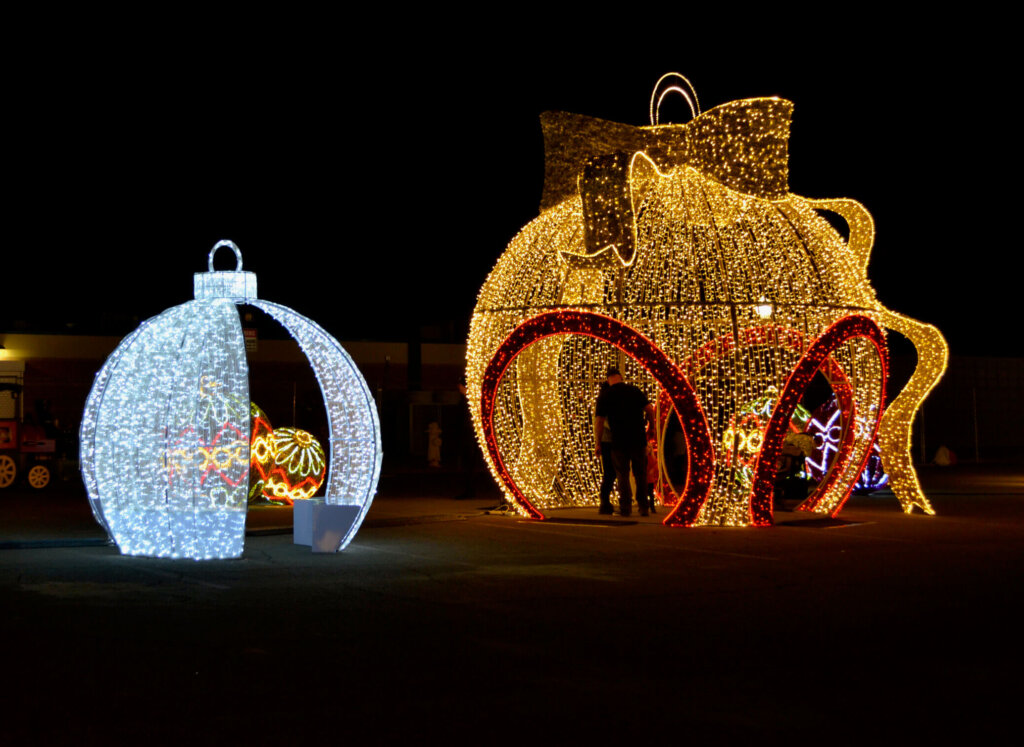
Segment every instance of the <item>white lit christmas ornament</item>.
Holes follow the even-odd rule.
[[[236,304],[251,304],[276,319],[291,333],[311,363],[325,400],[330,436],[330,455],[323,521],[330,525],[318,549],[342,550],[356,533],[370,505],[379,477],[381,458],[380,431],[375,405],[363,378],[340,344],[320,327],[290,309],[257,298],[255,273],[243,272],[241,254],[234,242],[220,241],[209,254],[209,272],[194,274],[194,299],[149,320],[123,340],[98,373],[87,401],[80,432],[82,472],[93,513],[124,554],[195,559],[239,557],[243,549],[250,466],[250,406],[244,341]],[[234,250],[237,260],[235,271],[213,271],[213,256],[222,245]]]

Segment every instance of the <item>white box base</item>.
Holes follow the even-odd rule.
[[[314,553],[332,553],[338,551],[342,542],[360,512],[360,506],[336,505],[327,505],[322,498],[308,500],[295,500],[293,508],[293,543],[310,546]]]

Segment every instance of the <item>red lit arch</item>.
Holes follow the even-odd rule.
[[[518,354],[537,341],[557,334],[582,334],[612,344],[642,365],[666,391],[677,413],[687,442],[688,460],[687,480],[679,501],[663,522],[667,525],[693,525],[710,491],[714,460],[710,434],[704,413],[695,393],[684,374],[657,345],[629,326],[613,318],[587,311],[557,311],[544,313],[527,320],[518,326],[498,348],[484,372],[481,396],[481,414],[486,446],[500,478],[516,502],[533,518],[543,520],[544,516],[523,494],[503,464],[493,432],[494,397],[504,372]]]
[[[542,520],[546,517],[525,497],[503,464],[493,432],[494,397],[504,372],[518,354],[537,341],[558,334],[583,334],[614,345],[646,368],[665,391],[678,415],[687,444],[688,466],[686,484],[672,512],[666,518],[663,524],[689,526],[695,522],[710,490],[714,462],[713,449],[705,414],[684,371],[692,373],[734,348],[732,337],[722,337],[703,346],[678,367],[650,340],[624,323],[604,315],[582,311],[560,311],[543,313],[520,324],[499,347],[484,372],[481,395],[481,413],[486,446],[501,479],[516,502],[533,518]],[[826,481],[802,508],[811,511],[835,481],[844,474],[855,435],[855,404],[845,372],[830,356],[840,345],[855,337],[866,337],[878,351],[882,362],[881,390],[883,397],[888,368],[883,333],[869,317],[854,315],[839,319],[811,344],[790,375],[770,418],[756,466],[749,506],[752,525],[767,526],[772,524],[772,496],[777,469],[776,464],[787,427],[796,406],[816,372],[825,365],[835,392],[852,426],[845,428],[838,457]],[[782,344],[798,349],[804,344],[801,332],[766,326],[744,330],[743,339],[746,344]],[[875,436],[883,409],[881,405],[872,425],[871,440]],[[852,489],[852,485],[831,515],[838,514]],[[871,453],[865,449],[864,462]]]
[[[876,347],[882,363],[880,390],[882,399],[871,428],[870,442],[874,440],[883,409],[885,384],[887,377],[887,351],[882,331],[874,321],[864,315],[852,315],[838,320],[813,342],[792,372],[771,415],[755,470],[750,503],[751,523],[758,527],[772,524],[772,499],[777,468],[776,463],[783,444],[786,429],[795,408],[816,373],[835,350],[846,341],[858,337],[866,338]],[[849,461],[849,451],[856,433],[853,424],[856,413],[851,393],[847,384],[838,388],[846,390],[844,395],[849,403],[849,422],[840,447],[840,453]],[[852,482],[832,514],[836,515],[845,503],[853,487]],[[854,474],[859,476],[870,453],[870,449],[866,449],[862,462]],[[843,472],[844,462],[831,472],[836,480]]]
[[[851,451],[856,434],[855,428],[847,427],[843,432],[838,448],[838,453],[825,478],[799,510],[814,511],[843,473],[851,457]],[[743,329],[741,336],[743,346],[768,345],[780,346],[799,351],[804,348],[805,335],[797,330],[768,325]],[[684,360],[680,366],[688,380],[696,376],[703,367],[714,362],[733,351],[736,346],[735,339],[731,334],[712,340],[702,346]],[[822,364],[847,423],[852,423],[855,411],[852,388],[844,370],[830,355]],[[669,413],[668,407],[670,400],[666,392],[662,391],[659,397],[660,429],[664,429]],[[671,484],[665,484],[662,499],[666,505],[673,505],[679,498]]]

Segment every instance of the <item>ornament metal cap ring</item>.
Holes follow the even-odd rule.
[[[208,257],[208,273],[194,273],[194,298],[198,300],[202,299],[225,298],[236,300],[257,299],[257,281],[255,273],[242,271],[243,263],[241,252],[236,243],[230,240],[220,240],[212,248]],[[232,271],[215,271],[214,266],[214,256],[221,247],[227,247],[233,250],[236,258],[236,268]]]
[[[208,269],[210,273],[215,272],[214,265],[214,256],[218,250],[223,247],[228,247],[232,249],[236,257],[236,264],[235,271],[240,272],[243,266],[243,262],[241,252],[236,243],[230,240],[219,240],[212,248],[208,256]]]

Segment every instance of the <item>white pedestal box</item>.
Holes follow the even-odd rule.
[[[293,507],[293,543],[310,546],[313,552],[332,553],[338,551],[343,540],[346,536],[360,512],[360,506],[338,505],[328,505],[321,499],[314,498],[306,500],[296,500]]]

